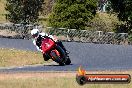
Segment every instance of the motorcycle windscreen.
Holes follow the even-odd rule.
[[[45,52],[49,51],[53,46],[54,48],[55,42],[49,38],[45,38],[42,42],[41,46],[43,51]]]

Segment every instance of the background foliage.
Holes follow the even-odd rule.
[[[99,31],[110,32],[115,30],[116,26],[121,24],[121,22],[117,19],[117,15],[116,14],[112,14],[102,13],[98,12],[100,13],[97,13],[95,17],[89,22],[87,22],[87,29],[90,30]]]
[[[131,31],[132,27],[132,6],[131,8],[132,4],[132,0],[108,0],[111,2],[111,6],[114,12],[116,12],[118,15],[119,20],[125,22],[117,28],[117,31],[120,32],[132,33]]]
[[[8,11],[7,18],[10,22],[17,23],[26,23],[24,22],[29,23],[33,23],[37,21],[39,14],[39,13],[42,9],[44,0],[7,0],[6,7],[4,8]]]
[[[57,0],[53,8],[53,11],[49,17],[49,26],[56,27],[61,27],[73,29],[85,29],[86,25],[86,22],[90,21],[93,17],[94,19],[95,13],[96,15],[97,1],[95,0],[69,0],[71,1],[67,0]]]

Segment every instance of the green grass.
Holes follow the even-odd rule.
[[[9,49],[0,49],[0,67],[16,66],[33,65],[36,64],[40,64],[44,63],[44,61],[41,53],[39,52],[34,52],[21,50]]]

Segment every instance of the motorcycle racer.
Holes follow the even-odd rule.
[[[36,46],[37,50],[43,53],[44,60],[47,61],[51,58],[44,52],[43,51],[41,48],[42,39],[47,38],[47,37],[50,38],[56,42],[56,44],[60,46],[66,53],[67,55],[69,53],[65,48],[61,41],[57,40],[54,36],[50,35],[47,35],[49,34],[42,32],[44,33],[40,33],[39,29],[32,29],[31,32],[31,34],[33,38],[33,44]]]

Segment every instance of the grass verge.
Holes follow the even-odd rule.
[[[42,55],[40,52],[25,51],[23,50],[9,49],[5,49],[1,48],[0,51],[0,67],[16,66],[18,66],[30,65],[37,64],[43,64],[44,62]]]
[[[50,73],[43,72],[45,73],[16,73],[0,74],[0,88],[132,88],[132,83],[128,84],[86,84],[82,86],[78,85],[76,81],[76,72],[71,73],[65,72],[67,73],[62,72],[58,73],[48,72]],[[103,72],[104,73],[106,74],[111,73],[132,73],[132,72]],[[101,72],[94,72],[95,73],[103,73]],[[93,72],[89,72],[89,73],[93,73]]]

